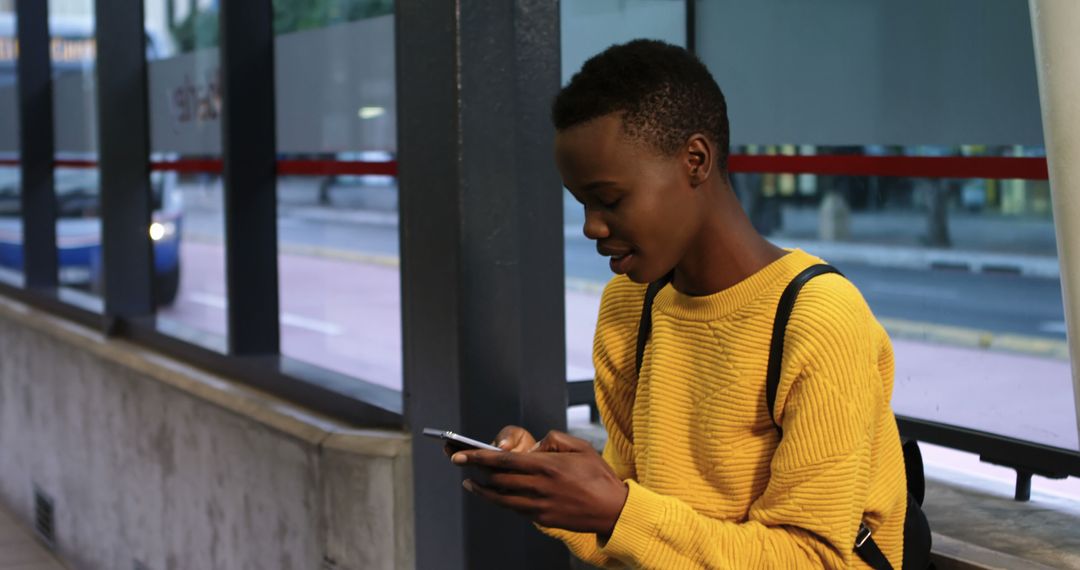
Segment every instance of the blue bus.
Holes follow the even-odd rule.
[[[58,211],[57,240],[60,284],[99,293],[103,284],[101,254],[100,185],[97,168],[57,168],[53,171]],[[175,300],[179,288],[180,272],[179,248],[182,225],[182,198],[177,186],[177,174],[172,172],[151,172],[153,214],[147,237],[153,242],[156,303],[167,306]],[[85,19],[50,18],[51,50],[56,105],[69,104],[74,98],[64,96],[62,81],[70,84],[73,74],[92,77],[95,49],[92,22]],[[17,166],[0,166],[0,268],[21,271],[23,267],[22,229],[19,174]],[[14,113],[17,108],[15,23],[12,14],[0,14],[0,105],[6,106],[5,113]],[[17,157],[18,134],[13,121],[5,121],[0,127],[0,156]],[[158,42],[147,33],[147,55],[152,58],[159,50]],[[93,162],[93,153],[78,153],[64,156]]]

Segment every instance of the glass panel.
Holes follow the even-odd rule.
[[[19,137],[16,65],[17,57],[15,37],[16,27],[16,16],[13,3],[6,4],[0,0],[0,278],[10,283],[19,284],[22,265],[22,229],[20,215],[21,178],[19,164]]]
[[[782,246],[803,248],[834,263],[856,283],[893,339],[896,358],[896,386],[892,403],[898,413],[1069,449],[1079,449],[1048,181],[735,173],[732,180],[755,225]],[[726,92],[732,126],[733,152],[745,154],[979,157],[1003,160],[1044,155],[1028,10],[1024,3],[937,2],[919,0],[899,6],[838,0],[798,6],[778,0],[743,3],[723,1],[697,3],[698,52]],[[966,16],[979,9],[977,26]]]
[[[103,276],[101,262],[101,237],[99,179],[97,167],[97,124],[95,72],[96,54],[93,0],[49,0],[50,53],[53,76],[54,133],[57,165],[54,171],[54,184],[58,207],[58,217],[56,226],[60,285],[78,292],[69,292],[60,298],[87,308],[99,308]]]
[[[586,60],[612,45],[640,38],[657,39],[684,46],[686,42],[686,20],[685,3],[681,0],[564,0],[560,5],[561,22],[562,80],[564,85],[579,70]],[[582,234],[584,215],[582,208],[567,191],[561,190],[563,196],[565,248],[567,373],[568,380],[584,380],[593,378],[592,342],[602,289],[612,276],[606,259],[597,255],[595,245]],[[588,408],[576,407],[569,411],[571,425],[588,422]]]
[[[223,200],[220,170],[220,90],[217,39],[217,10],[212,2],[175,3],[168,0],[144,0],[147,43],[152,173],[155,209],[151,235],[154,239],[157,328],[163,332],[220,351],[225,351],[227,335]]]
[[[391,1],[334,1],[304,2],[275,0],[277,140],[284,161],[279,164],[278,213],[282,354],[358,378],[400,390],[402,382],[400,297],[398,259],[398,190],[396,177],[374,172],[392,172],[396,155],[393,16]],[[296,175],[293,166],[321,169],[349,168],[347,173]]]
[[[732,179],[755,225],[780,246],[803,248],[837,265],[856,284],[892,338],[896,355],[896,384],[893,405],[897,413],[1076,450],[1076,423],[1054,232],[1047,181],[762,174],[735,173]],[[734,147],[735,153],[955,156],[1042,156],[1041,147],[892,147],[776,147]]]

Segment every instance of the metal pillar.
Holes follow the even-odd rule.
[[[1073,0],[1030,0],[1029,5],[1034,42],[1043,126],[1051,184],[1053,209],[1073,375],[1073,389],[1077,420],[1077,430],[1080,435],[1080,327],[1080,157],[1080,107],[1075,96],[1080,89],[1080,43],[1075,30],[1080,29],[1080,3]]]
[[[127,318],[152,315],[154,310],[153,295],[153,250],[148,231],[152,208],[149,178],[149,129],[143,0],[96,0],[97,66],[100,187],[102,226],[102,251],[105,276],[104,304],[106,316]]]
[[[566,568],[569,556],[561,545],[541,535],[525,520],[466,495],[460,485],[462,474],[442,455],[441,446],[418,436],[422,427],[441,427],[488,439],[504,424],[521,424],[537,435],[565,427],[566,405],[562,215],[561,185],[553,163],[549,106],[560,82],[558,3],[542,0],[491,2],[475,0],[424,0],[396,5],[398,129],[401,227],[405,419],[414,435],[413,457],[416,515],[416,560],[418,569],[515,568]]]
[[[277,250],[276,187],[276,112],[275,107],[273,9],[271,0],[230,0],[219,3],[220,47],[222,86],[222,136],[226,263],[228,336],[230,355],[273,355],[279,352],[279,314]]]
[[[53,169],[54,151],[54,129],[50,55],[49,50],[48,3],[42,0],[20,0],[16,3],[19,52],[17,64],[19,113],[20,119],[21,213],[22,217],[24,273],[26,288],[54,289],[58,283],[58,263],[56,234],[57,202],[54,187]]]

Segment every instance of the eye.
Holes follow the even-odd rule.
[[[616,208],[622,200],[621,197],[613,200],[605,201],[601,201],[601,204],[605,209],[612,210]]]

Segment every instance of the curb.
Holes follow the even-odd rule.
[[[1030,336],[1004,333],[995,333],[985,330],[912,321],[902,319],[879,317],[878,320],[886,330],[891,338],[926,342],[937,344],[987,350],[998,352],[1006,352],[1068,360],[1069,356],[1069,347],[1067,341]]]
[[[855,263],[873,266],[921,270],[948,270],[978,273],[1009,274],[1031,277],[1060,279],[1060,268],[1057,257],[1047,256],[1007,254],[971,251],[938,249],[807,240],[775,239],[770,241],[782,248],[799,248],[834,263]]]

